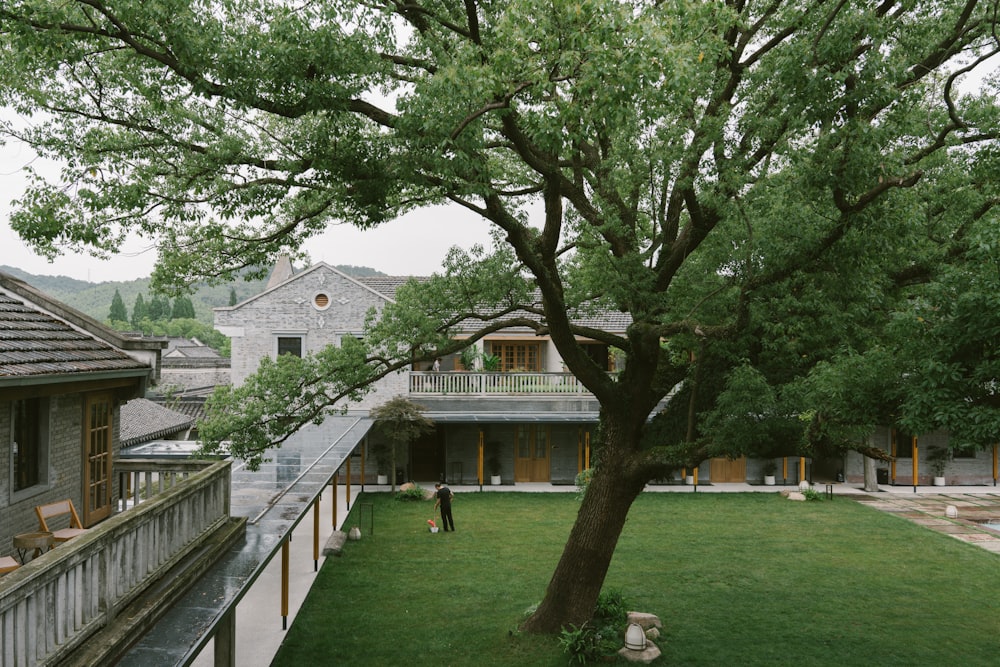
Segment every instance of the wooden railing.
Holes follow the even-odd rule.
[[[410,372],[409,394],[438,395],[563,395],[590,396],[589,392],[572,373],[486,372]]]
[[[173,468],[186,466],[194,474],[127,511],[118,514],[0,579],[0,658],[4,667],[56,663],[66,657],[92,634],[113,621],[118,613],[229,519],[231,462],[206,462],[144,461],[155,473],[157,464]]]

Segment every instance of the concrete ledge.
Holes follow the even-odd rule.
[[[334,556],[340,556],[348,535],[343,531],[337,530],[339,531],[334,531],[328,539],[322,551],[322,555],[325,557],[333,555]]]

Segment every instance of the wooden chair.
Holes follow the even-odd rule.
[[[0,577],[19,568],[21,566],[13,557],[5,556],[0,558]]]
[[[35,510],[38,517],[41,531],[51,532],[56,543],[65,542],[88,531],[83,527],[71,499],[66,499],[44,505],[36,506]],[[70,527],[57,530],[51,530],[47,524],[47,520],[64,515],[69,515]]]

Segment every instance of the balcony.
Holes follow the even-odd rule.
[[[591,394],[572,373],[516,372],[410,372],[409,391],[411,396],[496,397],[500,396],[521,397],[528,396],[535,397],[546,396],[590,398]]]
[[[243,534],[243,521],[236,528],[230,518],[231,462],[149,460],[141,462],[116,462],[115,466],[121,477],[120,487],[131,492],[118,499],[119,507],[130,507],[0,579],[0,653],[4,665],[53,664],[70,658],[78,664],[104,663],[129,643],[130,634],[116,637],[124,646],[114,647],[110,641],[90,641],[100,632],[122,622],[134,622],[127,607],[138,602],[161,580],[173,581],[176,567],[192,558],[212,560],[210,544],[228,531],[230,541]],[[157,588],[155,596],[161,599],[168,594]]]

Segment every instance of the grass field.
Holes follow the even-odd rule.
[[[662,665],[845,665],[968,666],[1000,664],[1000,559],[995,555],[843,498],[819,502],[790,502],[774,494],[699,494],[647,493],[632,508],[604,587],[621,591],[632,608],[657,614],[666,626],[659,642]],[[540,601],[579,505],[573,494],[460,493],[453,503],[457,532],[430,534],[425,521],[433,516],[433,501],[403,504],[387,494],[364,494],[358,501],[374,505],[374,535],[346,544],[342,558],[327,558],[273,665],[555,666],[568,664],[554,637],[520,634],[516,629],[526,610]]]

